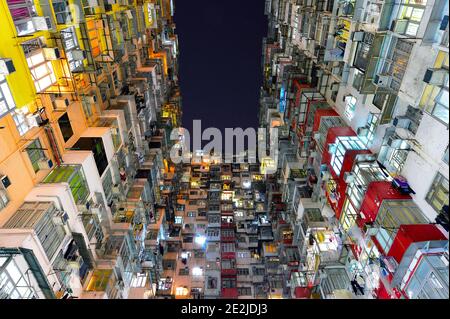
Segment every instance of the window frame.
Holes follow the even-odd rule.
[[[443,206],[449,204],[448,198],[449,188],[449,180],[439,172],[438,172],[433,181],[425,198],[425,199],[430,206],[439,214],[441,211]],[[439,197],[438,196],[440,191],[444,191],[443,192],[447,201],[441,202]],[[439,207],[436,206],[436,201],[443,205]],[[446,192],[445,189],[444,184],[446,181],[447,187]]]
[[[16,109],[16,107],[15,102],[8,84],[6,77],[2,74],[0,74],[0,119]],[[2,104],[4,105],[3,110],[2,109]]]
[[[40,170],[39,165],[39,161],[47,158],[45,153],[42,149],[42,144],[39,138],[38,138],[33,141],[26,147],[26,151],[31,163],[35,173],[36,173]],[[31,150],[30,147],[34,147]]]

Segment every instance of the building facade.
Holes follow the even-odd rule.
[[[279,163],[270,163],[278,172],[272,176],[273,186],[267,197],[273,198],[271,211],[281,266],[287,298],[448,298],[448,124],[448,2],[436,0],[399,1],[267,0],[266,11],[269,21],[269,32],[263,47],[263,70],[265,78],[261,91],[260,126],[279,129]],[[427,262],[428,257],[434,259],[436,264]]]
[[[278,140],[266,139],[267,146],[277,144],[278,160],[263,157],[258,163],[225,162],[222,157],[194,150],[179,164],[172,163],[170,155],[175,142],[172,130],[181,127],[182,101],[178,79],[179,46],[174,23],[175,2],[167,0],[2,0],[0,7],[2,42],[0,49],[0,299],[301,299],[427,299],[448,298],[448,192],[449,188],[448,147],[449,108],[448,103],[448,2],[443,0],[265,0],[269,31],[263,42],[262,70],[264,78],[260,94],[259,123],[266,130],[278,129]]]

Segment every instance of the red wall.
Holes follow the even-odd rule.
[[[339,114],[331,108],[327,109],[320,109],[316,110],[314,117],[313,132],[317,132],[320,126],[321,118],[327,116],[334,116],[339,117]]]
[[[413,225],[404,225],[400,226],[399,230],[389,251],[388,255],[393,257],[399,264],[402,259],[404,254],[409,247],[412,243],[439,240],[448,240],[445,236],[435,225],[429,224],[417,224]]]
[[[361,206],[361,212],[365,215],[365,219],[360,221],[358,226],[362,227],[364,224],[374,222],[377,216],[378,212],[383,200],[411,200],[411,196],[402,194],[396,189],[392,186],[391,182],[387,181],[376,181],[369,184],[366,194]]]

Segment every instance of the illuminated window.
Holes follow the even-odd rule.
[[[195,218],[197,214],[195,213],[197,212],[188,212],[187,215],[187,217],[191,218]]]
[[[445,75],[442,82],[438,85],[426,85],[425,89],[421,98],[420,105],[423,109],[434,117],[447,125],[449,124],[449,76],[448,72],[449,68],[449,56],[448,52],[440,51],[437,56],[436,61],[433,67],[436,72],[440,72],[444,71]]]
[[[81,52],[79,46],[79,45],[74,27],[71,27],[61,30],[61,35],[63,40],[63,44],[70,70],[73,71],[78,69],[82,67],[84,57],[77,57],[75,52]]]
[[[192,271],[192,275],[195,276],[202,276],[203,274],[203,269],[199,267],[194,267]]]
[[[143,288],[146,286],[147,280],[147,274],[145,273],[140,274],[138,273],[133,278],[130,286],[133,288]]]
[[[356,98],[350,95],[345,97],[345,114],[349,120],[353,119],[356,107],[356,102],[357,102]]]
[[[181,225],[182,223],[183,225],[183,217],[179,216],[175,216],[175,224]]]
[[[91,20],[87,22],[87,25],[88,31],[91,47],[92,55],[94,58],[100,55],[101,51],[100,46],[100,39],[97,27],[96,21],[95,20]]]
[[[365,128],[361,134],[362,135],[359,135],[361,139],[367,146],[371,145],[374,139],[377,127],[378,127],[379,120],[380,114],[370,113],[368,118],[368,122]]]
[[[30,70],[33,81],[37,92],[41,92],[56,83],[56,78],[51,61],[46,61],[43,50],[42,49],[43,45],[40,39],[34,39],[22,45],[25,53],[28,66]]]
[[[449,181],[442,174],[438,173],[434,180],[426,197],[427,202],[430,204],[437,213],[440,213],[444,205],[449,205]]]
[[[5,77],[4,75],[0,74],[0,118],[4,116],[14,109],[15,108],[15,104],[11,93]]]
[[[349,150],[362,150],[366,149],[366,148],[362,141],[356,136],[351,136],[349,137],[338,137],[335,144],[330,145],[330,149],[333,153],[331,161],[331,165],[333,169],[338,177],[340,175],[343,164],[345,154]]]
[[[403,34],[411,36],[417,36],[418,29],[424,13],[427,0],[402,0],[401,5],[399,11],[398,18],[396,21],[394,31],[400,34]]]
[[[187,296],[189,293],[188,289],[185,287],[177,287],[176,290],[176,295],[179,296]]]

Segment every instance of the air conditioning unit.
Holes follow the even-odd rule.
[[[29,114],[26,116],[26,120],[29,127],[37,127],[42,123],[42,119],[39,113],[32,113],[34,114]]]
[[[0,74],[4,75],[8,75],[14,72],[15,72],[15,68],[12,59],[7,58],[9,59],[0,59]]]
[[[52,160],[48,159],[41,159],[40,161],[39,159],[38,165],[39,169],[46,170],[51,169],[53,167],[53,163]]]
[[[0,187],[4,188],[6,190],[11,184],[9,177],[5,175],[0,175]]]
[[[54,104],[56,109],[63,109],[67,108],[70,104],[70,100],[67,98],[58,98],[54,100]]]
[[[86,51],[82,50],[72,50],[71,53],[74,60],[83,60],[88,57],[87,56]]]
[[[98,0],[87,0],[89,5],[89,7],[98,7],[99,5]]]
[[[65,225],[69,219],[68,214],[63,211],[60,211],[55,214],[52,219],[54,223],[55,224],[61,226]]]
[[[61,58],[61,56],[59,48],[43,48],[43,52],[44,56],[47,61],[57,60]]]
[[[50,17],[32,17],[32,22],[36,30],[40,31],[44,31],[52,29],[52,26]]]
[[[442,69],[435,69],[431,68],[426,71],[423,81],[431,85],[439,86],[443,86],[445,85],[446,77],[448,74],[448,70]]]
[[[374,78],[373,83],[379,87],[383,88],[387,88],[390,87],[392,81],[392,77],[388,75],[384,75],[377,74]]]
[[[364,40],[365,32],[363,31],[357,31],[352,33],[352,41],[355,42],[360,42]]]
[[[411,124],[411,119],[410,119],[406,117],[396,117],[393,122],[393,125],[396,127],[400,128],[409,129],[409,128]]]

